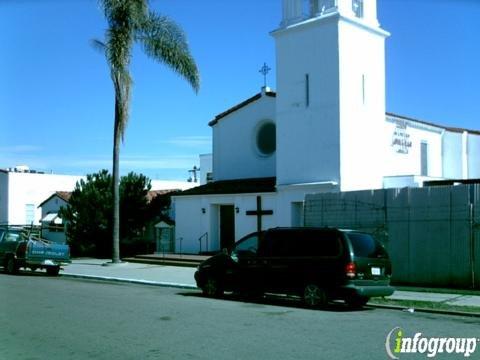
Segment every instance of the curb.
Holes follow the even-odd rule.
[[[480,318],[480,312],[476,313],[472,312],[467,312],[447,310],[440,310],[421,308],[414,308],[414,312],[428,313],[433,314],[450,315],[454,316],[475,317]],[[401,311],[407,311],[407,308],[403,306],[388,305],[374,304],[368,303],[367,306],[377,308],[394,310]]]
[[[85,279],[92,280],[98,280],[116,282],[128,283],[144,285],[154,286],[175,288],[182,289],[198,289],[196,285],[185,284],[170,282],[160,282],[145,280],[139,280],[123,278],[90,275],[78,274],[74,274],[62,273],[59,277],[65,277]]]
[[[138,280],[132,279],[101,276],[78,274],[61,273],[60,277],[66,277],[83,279],[115,282],[154,286],[194,290],[198,290],[198,287],[194,285],[169,282],[160,282],[144,280]],[[414,308],[415,312],[435,314],[458,316],[471,317],[480,318],[480,313],[463,312],[459,311],[440,310],[420,308]],[[401,311],[405,311],[407,309],[402,306],[388,305],[374,304],[368,303],[366,307],[371,307],[375,308]]]

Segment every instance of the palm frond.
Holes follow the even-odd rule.
[[[165,64],[187,80],[195,91],[198,92],[200,84],[199,73],[195,61],[190,53],[188,43],[185,34],[177,24],[165,16],[160,16],[150,11],[148,16],[140,27],[136,32],[136,39],[143,47],[146,54],[156,60]]]
[[[105,16],[110,27],[120,26],[130,28],[136,28],[148,15],[148,0],[99,0]]]
[[[98,39],[92,39],[90,42],[91,46],[98,51],[104,53],[106,52],[106,44],[100,40]]]

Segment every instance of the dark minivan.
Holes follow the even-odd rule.
[[[363,232],[330,228],[275,228],[246,236],[236,243],[230,254],[222,253],[209,258],[200,264],[195,275],[197,286],[208,296],[221,296],[225,290],[245,294],[276,293],[300,295],[308,306],[324,306],[329,300],[342,299],[355,308],[366,304],[370,297],[387,296],[394,292],[394,288],[390,286],[391,264],[387,252],[382,244],[369,234]]]

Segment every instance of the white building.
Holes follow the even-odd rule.
[[[204,185],[213,180],[213,158],[211,153],[209,154],[201,154],[200,157],[200,185]]]
[[[65,192],[57,191],[44,201],[38,206],[41,210],[41,237],[50,241],[63,244],[66,243],[65,226],[63,219],[59,216],[59,212],[62,207],[67,207],[70,198],[72,193],[70,192]]]
[[[424,180],[480,178],[480,132],[441,126],[389,113],[385,110],[385,39],[390,35],[378,25],[375,0],[308,0],[309,13],[304,17],[305,0],[283,0],[283,18],[279,27],[272,35],[276,42],[277,64],[277,93],[265,88],[258,94],[219,115],[209,123],[213,131],[213,182],[188,191],[175,198],[176,216],[176,250],[184,252],[214,251],[231,246],[232,242],[252,231],[277,226],[303,225],[303,200],[307,193],[372,189],[387,187],[420,186]]]
[[[48,174],[27,169],[28,167],[23,166],[4,170],[0,170],[0,224],[29,224],[40,225],[41,213],[40,204],[57,191],[72,191],[79,180],[84,177],[78,176]]]

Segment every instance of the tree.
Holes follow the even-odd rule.
[[[158,222],[163,221],[169,224],[175,224],[171,216],[171,197],[177,195],[182,191],[177,190],[173,190],[156,196],[152,199],[148,205],[147,214],[148,219]]]
[[[67,206],[60,209],[59,215],[67,225],[67,235],[68,241],[71,247],[72,254],[76,256],[80,255],[99,256],[105,255],[105,249],[104,240],[111,228],[111,215],[110,217],[112,199],[111,188],[111,176],[106,169],[99,172],[99,173],[87,175],[86,180],[80,180],[77,184],[70,198]]]
[[[113,206],[112,197],[112,177],[106,169],[97,173],[87,175],[86,180],[81,180],[77,183],[66,207],[61,208],[59,215],[67,223],[67,233],[68,241],[72,249],[72,254],[76,256],[83,255],[105,257],[111,254],[110,236],[112,232],[112,210]],[[123,242],[137,238],[142,232],[144,227],[148,220],[149,210],[147,203],[147,193],[151,189],[150,180],[143,175],[130,173],[126,176],[122,177],[120,183],[121,223],[124,224],[120,236]]]
[[[120,229],[119,170],[120,143],[124,140],[124,135],[129,116],[132,81],[129,70],[133,46],[136,43],[140,44],[147,55],[169,67],[187,80],[197,93],[199,88],[199,76],[196,64],[190,53],[186,38],[181,28],[169,18],[157,14],[149,9],[148,0],[100,0],[108,25],[105,42],[95,40],[94,44],[105,53],[114,87],[115,93],[113,164],[113,228],[112,232],[113,244],[112,263],[120,263],[119,234]]]
[[[144,227],[149,219],[149,208],[147,198],[148,191],[151,189],[150,180],[143,175],[139,175],[132,172],[126,176],[122,177],[120,183],[120,212],[121,216],[120,237],[123,240],[132,240],[141,236]]]

